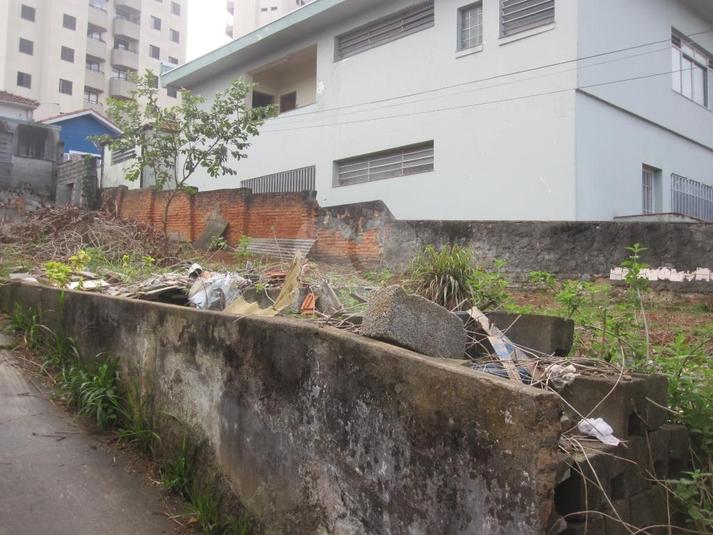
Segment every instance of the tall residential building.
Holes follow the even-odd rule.
[[[186,61],[187,23],[187,0],[0,0],[0,89],[38,101],[40,105],[34,114],[36,120],[89,108],[103,112],[107,97],[128,98],[133,87],[129,74],[150,69],[158,74],[162,63],[177,65]],[[175,90],[160,89],[161,103],[170,104],[176,97]]]
[[[231,38],[236,39],[251,32],[260,27],[266,25],[283,16],[309,3],[314,0],[227,0],[227,9],[233,18],[233,22],[226,27],[226,34]]]

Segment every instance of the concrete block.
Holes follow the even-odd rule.
[[[600,515],[594,514],[590,514],[586,520],[581,522],[570,522],[567,529],[561,535],[601,535],[605,533],[605,525],[604,518]]]
[[[641,415],[645,414],[646,382],[640,378],[623,378],[617,384],[617,377],[589,377],[580,376],[562,392],[563,397],[576,409],[579,414],[588,415],[593,418],[601,417],[613,428],[615,436],[620,439],[625,439],[631,436],[643,436],[645,428]],[[569,414],[576,420],[580,420],[576,414]]]
[[[566,515],[581,511],[602,510],[608,504],[605,494],[612,496],[612,482],[618,481],[625,469],[625,463],[615,457],[612,452],[609,448],[605,451],[594,452],[588,451],[587,459],[581,454],[570,459],[571,473],[570,477],[557,486],[555,493],[556,509],[559,514]],[[601,483],[602,489],[596,484],[597,479]]]
[[[0,349],[4,349],[2,348],[9,349],[15,347],[15,343],[12,337],[1,332],[0,333]]]
[[[668,381],[666,377],[661,375],[651,375],[637,374],[636,377],[644,380],[646,389],[645,396],[644,410],[641,416],[644,420],[648,430],[656,430],[667,421],[668,414],[664,407],[667,407],[668,401]]]
[[[660,428],[667,431],[669,435],[668,452],[668,478],[673,479],[679,478],[681,474],[689,469],[690,455],[689,456],[690,439],[688,430],[685,426],[673,424],[665,424]]]
[[[620,499],[612,502],[617,514],[615,514],[609,507],[604,512],[611,518],[605,517],[604,522],[606,529],[606,535],[630,535],[630,531],[616,518],[620,518],[625,522],[629,522],[630,518],[630,505],[628,499]]]
[[[667,520],[666,500],[662,488],[653,488],[630,498],[630,518],[633,525],[641,528],[645,528],[651,526],[666,524]],[[658,533],[651,530],[651,534]]]
[[[394,285],[386,288],[376,293],[370,301],[361,328],[362,335],[412,350],[429,356],[447,358],[460,358],[465,354],[466,334],[463,324],[457,316],[444,308],[422,297],[407,294],[402,287]]]
[[[507,336],[515,343],[546,355],[567,356],[571,350],[573,344],[574,322],[563,318],[543,315],[519,314],[511,314],[503,312],[495,312],[486,314],[492,323],[503,331],[507,331]]]
[[[663,428],[648,434],[649,454],[650,460],[653,464],[653,471],[658,479],[665,479],[668,474],[669,454],[670,432],[667,428]]]

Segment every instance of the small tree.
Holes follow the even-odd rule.
[[[101,136],[95,141],[108,145],[113,152],[136,150],[137,154],[126,172],[126,180],[133,182],[139,179],[145,171],[153,172],[155,189],[169,191],[163,214],[163,233],[167,233],[169,207],[179,192],[194,192],[195,188],[188,186],[188,180],[201,168],[212,178],[224,175],[234,176],[238,173],[230,164],[247,156],[248,139],[259,134],[258,129],[272,112],[272,108],[250,108],[245,104],[252,85],[243,80],[235,80],[227,90],[217,93],[210,107],[205,106],[205,99],[186,90],[181,91],[178,105],[163,108],[158,105],[158,77],[149,70],[143,76],[135,78],[136,87],[132,92],[132,98],[124,100],[110,99],[108,105],[108,115],[122,131],[122,135],[116,138]]]

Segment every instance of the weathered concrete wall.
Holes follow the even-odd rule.
[[[56,204],[61,205],[70,204],[94,210],[97,206],[98,177],[97,168],[97,160],[92,157],[75,156],[70,160],[58,164],[56,195],[55,193]]]
[[[19,303],[39,308],[46,321],[61,322],[66,332],[75,338],[83,355],[110,354],[121,358],[123,372],[139,373],[152,386],[157,408],[205,436],[219,467],[248,509],[264,524],[266,533],[410,534],[542,534],[552,509],[561,411],[555,395],[520,386],[347,333],[290,320],[237,317],[188,309],[72,292],[39,287],[13,284],[0,287],[0,305],[6,312]]]

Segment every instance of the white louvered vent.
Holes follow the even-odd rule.
[[[347,159],[336,162],[336,186],[343,186],[434,171],[434,147],[433,140],[429,142],[372,154]]]
[[[432,0],[388,16],[336,37],[336,47],[335,59],[340,60],[401,38],[406,36],[433,27],[435,22],[434,5]]]
[[[555,21],[555,0],[501,0],[501,37],[507,37],[521,32],[552,23]]]

